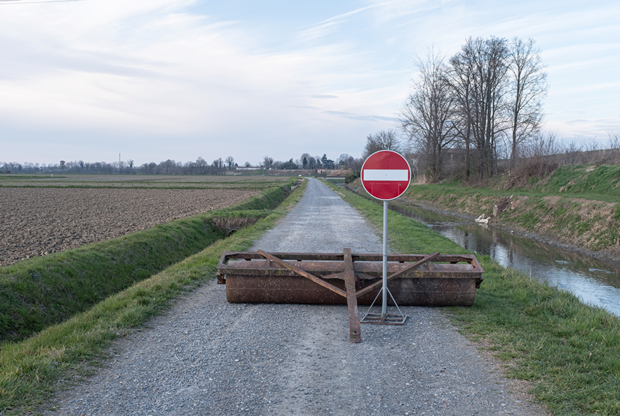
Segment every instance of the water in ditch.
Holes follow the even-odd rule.
[[[389,208],[423,223],[461,246],[476,253],[489,256],[505,267],[511,267],[532,275],[532,277],[571,292],[580,297],[583,302],[602,307],[620,317],[620,266],[611,264],[571,251],[562,249],[489,226],[481,225],[471,221],[457,217],[434,212],[414,205],[404,206],[400,204]]]

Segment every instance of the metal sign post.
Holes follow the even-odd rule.
[[[361,181],[366,191],[375,198],[383,201],[383,278],[382,287],[374,301],[382,293],[382,311],[380,315],[370,313],[374,300],[361,323],[391,324],[403,325],[407,317],[403,315],[390,292],[387,286],[388,274],[387,259],[388,201],[395,199],[402,195],[409,186],[411,178],[411,171],[408,163],[402,155],[390,150],[383,150],[370,155],[363,164],[361,171]],[[400,315],[391,315],[387,313],[388,294],[389,294]]]
[[[381,320],[385,321],[387,317],[387,300],[388,302],[387,293],[388,290],[387,285],[387,257],[388,253],[387,242],[388,215],[388,201],[384,201],[383,204],[383,281],[382,290],[383,292]]]

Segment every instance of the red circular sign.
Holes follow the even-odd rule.
[[[403,194],[409,186],[411,178],[411,172],[409,164],[403,156],[391,150],[381,150],[370,155],[363,164],[361,171],[361,180],[365,190],[372,196],[381,200],[391,200],[397,198]]]

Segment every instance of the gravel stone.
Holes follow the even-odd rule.
[[[258,304],[228,304],[225,299],[225,286],[212,281],[179,300],[167,314],[154,319],[149,326],[114,344],[114,355],[94,376],[72,389],[59,393],[53,404],[58,410],[43,413],[57,415],[195,415],[199,414],[220,415],[242,414],[255,415],[502,415],[545,415],[541,408],[531,404],[522,392],[508,392],[519,384],[503,378],[496,362],[480,352],[458,332],[438,308],[403,307],[410,320],[403,326],[362,325],[362,343],[353,344],[348,341],[348,319],[346,306]],[[319,181],[311,179],[304,197],[285,219],[255,244],[255,248],[273,251],[339,252],[346,246],[356,252],[381,252],[381,241],[376,232],[359,214]]]

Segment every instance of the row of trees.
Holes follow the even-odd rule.
[[[274,161],[270,156],[265,156],[260,166],[266,169],[302,169],[306,170],[329,169],[357,169],[359,164],[361,163],[361,159],[353,157],[347,154],[341,154],[336,161],[329,159],[325,153],[322,157],[318,156],[312,156],[308,153],[303,153],[299,159],[293,160],[293,158],[287,161]]]
[[[227,171],[236,169],[238,165],[231,155],[224,160],[218,158],[209,163],[200,156],[196,161],[186,162],[178,162],[169,159],[158,163],[150,162],[136,167],[133,160],[109,163],[105,162],[96,162],[92,163],[80,161],[66,162],[62,160],[57,164],[49,164],[6,162],[0,162],[0,172],[25,173],[64,173],[87,174],[145,174],[214,175],[223,174]],[[343,153],[335,162],[328,158],[325,153],[322,157],[313,157],[305,153],[295,162],[292,158],[288,161],[275,161],[268,156],[256,167],[268,170],[279,169],[321,169],[356,168],[361,161]],[[244,167],[252,167],[251,163],[245,162]]]
[[[539,51],[532,39],[525,41],[516,37],[512,41],[502,38],[469,38],[459,52],[448,59],[431,50],[425,58],[414,61],[420,75],[413,81],[413,89],[401,114],[401,127],[414,150],[428,179],[434,181],[442,177],[443,152],[450,147],[463,149],[466,180],[473,174],[483,179],[498,173],[498,159],[507,152],[512,168],[522,153],[523,146],[539,134],[541,129],[543,99],[547,91],[546,75]]]
[[[199,157],[195,162],[176,162],[170,159],[157,163],[146,163],[140,166],[135,166],[133,160],[108,163],[106,162],[94,162],[74,161],[66,162],[62,160],[57,164],[20,163],[12,162],[0,162],[0,171],[15,173],[63,173],[86,174],[220,174],[231,168],[223,162],[221,158],[213,161],[212,164],[207,163],[203,158]]]
[[[502,173],[507,173],[505,183],[511,186],[525,186],[532,177],[542,178],[559,167],[566,165],[608,164],[620,164],[620,133],[612,131],[608,133],[608,141],[606,145],[595,139],[580,142],[560,140],[556,133],[542,131],[520,145],[518,163],[512,167],[509,157],[510,148],[503,147],[504,152],[497,164]],[[424,155],[412,152],[407,142],[400,141],[394,129],[373,134],[368,136],[364,154],[364,159],[360,159],[360,164],[369,155],[379,150],[387,149],[396,151],[404,155],[409,162],[415,176],[426,174],[421,168],[425,167]],[[458,157],[453,160],[451,156],[444,172],[445,176],[461,177],[466,168],[466,159]],[[449,155],[463,155],[462,148],[453,148],[448,150]]]

